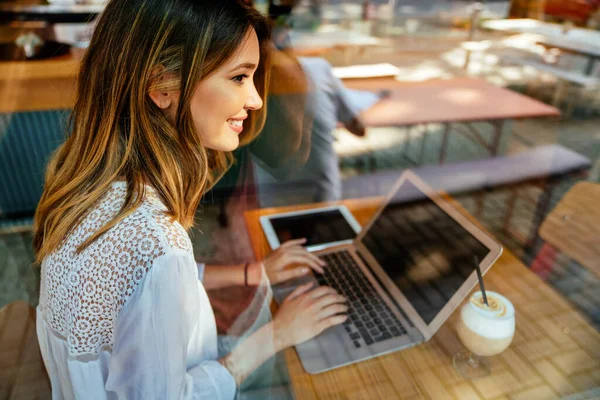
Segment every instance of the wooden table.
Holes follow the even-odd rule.
[[[482,26],[488,29],[507,32],[522,33],[529,33],[538,34],[543,37],[537,42],[547,47],[552,47],[564,50],[573,53],[581,54],[588,59],[584,72],[585,76],[591,76],[594,71],[594,66],[597,60],[600,59],[600,33],[591,29],[577,28],[570,28],[566,31],[563,25],[530,19],[510,19],[508,20],[496,20],[483,22]]]
[[[558,204],[546,218],[540,228],[540,236],[544,241],[576,261],[600,277],[600,210],[597,205],[600,198],[600,184],[591,182],[580,182],[570,189]]]
[[[452,355],[463,348],[455,332],[457,312],[445,323],[432,340],[419,346],[316,375],[305,373],[293,347],[284,352],[295,395],[298,399],[418,399],[445,400],[488,399],[493,400],[510,399],[519,400],[554,399],[600,387],[600,334],[562,297],[521,263],[511,252],[506,250],[486,276],[488,289],[504,294],[514,304],[516,311],[516,333],[512,344],[505,352],[491,358],[492,375],[479,380],[467,380],[455,371],[452,364]],[[268,245],[259,223],[259,216],[280,212],[311,207],[307,205],[281,208],[254,210],[245,213],[245,218],[255,254],[260,259],[270,252]],[[363,199],[343,201],[363,226],[370,218],[382,199]]]
[[[502,154],[502,150],[507,141],[501,138],[508,122],[517,119],[536,117],[551,117],[561,115],[558,109],[531,98],[501,87],[495,86],[479,79],[469,78],[438,79],[421,82],[403,82],[388,78],[380,79],[357,79],[344,81],[349,88],[377,92],[383,90],[390,90],[390,96],[364,112],[363,117],[365,125],[371,127],[394,127],[423,125],[439,123],[444,125],[442,148],[440,152],[440,164],[445,161],[447,142],[453,124],[460,124],[467,128],[466,135],[488,150],[491,156]],[[491,141],[484,138],[482,134],[472,122],[487,122],[494,127]],[[423,159],[424,135],[420,160]]]
[[[32,61],[0,62],[0,113],[6,113],[26,111],[54,110],[72,108],[74,104],[76,81],[80,62],[85,50],[72,48],[69,55],[48,60]]]
[[[600,58],[600,44],[591,44],[582,42],[565,37],[547,37],[539,40],[537,43],[549,48],[556,48],[570,53],[579,54],[587,58],[587,63],[583,72],[587,76],[592,76],[595,71],[595,64]]]
[[[289,36],[291,47],[296,54],[300,56],[321,56],[334,49],[342,50],[344,57],[344,63],[348,64],[349,59],[348,50],[353,49],[365,50],[365,48],[380,45],[383,41],[377,38],[360,32],[332,27],[323,26],[320,30],[315,31],[305,30],[291,30]]]
[[[332,29],[328,30],[312,31],[294,30],[290,31],[290,42],[294,49],[324,48],[345,47],[350,47],[371,46],[380,44],[381,40],[372,36],[350,30],[338,29]]]

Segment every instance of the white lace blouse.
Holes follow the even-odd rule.
[[[83,221],[63,242],[59,248],[43,260],[40,303],[37,309],[37,333],[42,354],[51,382],[54,399],[73,398],[96,399],[120,398],[125,399],[228,399],[235,397],[236,385],[230,373],[217,360],[217,336],[214,316],[201,280],[203,267],[195,263],[189,237],[180,224],[172,222],[161,213],[167,209],[152,188],[148,187],[142,206],[114,227],[80,254],[75,253],[77,246],[117,214],[125,198],[126,186],[125,182],[116,182]]]

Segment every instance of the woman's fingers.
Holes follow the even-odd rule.
[[[310,268],[306,267],[297,267],[299,268],[287,269],[282,271],[278,273],[278,282],[279,282],[306,275],[310,270]]]
[[[305,238],[300,238],[302,239],[297,239],[286,241],[279,247],[284,249],[295,245],[299,245],[303,244],[308,240]]]
[[[327,306],[321,309],[317,314],[318,320],[322,320],[334,315],[347,313],[348,309],[348,305],[340,303],[336,303]]]
[[[322,267],[326,266],[327,264],[317,256],[314,254],[307,252],[305,249],[301,248],[291,248],[286,251],[286,254],[303,257],[304,258],[311,260],[320,267],[320,268],[322,272]]]
[[[315,270],[320,273],[324,272],[323,271],[322,267],[315,261],[313,259],[302,254],[286,254],[281,263],[285,266],[292,264],[302,264],[307,266]]]
[[[341,324],[345,321],[347,320],[348,316],[346,315],[333,315],[318,322],[316,326],[317,330],[317,334],[331,327]]]
[[[291,300],[301,295],[306,292],[313,286],[314,282],[309,282],[309,283],[302,285],[298,287],[287,296],[285,300],[286,302]]]
[[[310,291],[307,295],[309,296],[314,300],[318,299],[326,295],[333,295],[331,294],[337,295],[337,292],[332,288],[328,286],[320,286],[312,291]]]
[[[345,304],[346,300],[343,296],[332,290],[333,291],[326,294],[314,300],[314,306],[318,311],[328,306],[335,304]]]

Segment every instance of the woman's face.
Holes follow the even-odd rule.
[[[206,148],[222,151],[233,151],[239,146],[239,136],[242,132],[244,120],[248,117],[248,111],[261,109],[263,102],[255,87],[253,77],[260,60],[259,42],[255,31],[251,29],[235,55],[211,75],[198,84],[191,100],[191,111],[196,130],[200,135]]]

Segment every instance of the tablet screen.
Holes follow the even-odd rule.
[[[310,213],[290,216],[274,217],[269,220],[281,244],[289,240],[303,238],[307,239],[306,247],[343,241],[352,241],[356,236],[355,232],[339,209],[316,211]]]

